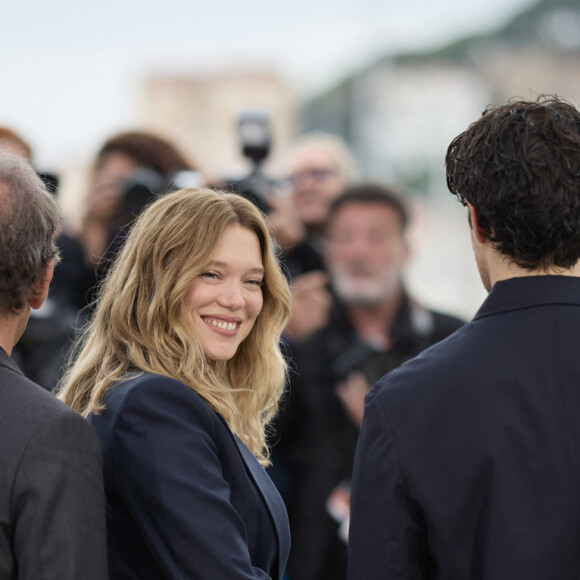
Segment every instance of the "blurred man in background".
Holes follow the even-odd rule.
[[[297,140],[291,148],[288,157],[289,176],[292,188],[292,197],[298,218],[303,225],[312,244],[320,249],[320,243],[324,237],[324,227],[330,206],[335,199],[356,176],[356,165],[352,154],[344,142],[334,135],[322,133],[308,133]]]
[[[291,283],[293,298],[293,314],[286,333],[286,339],[292,342],[303,341],[326,323],[331,302],[327,287],[328,281],[322,255],[324,242],[323,235],[324,226],[330,205],[342,192],[356,175],[356,166],[354,158],[346,144],[338,136],[317,132],[303,135],[292,144],[286,159],[290,188],[290,196],[272,196],[269,200],[270,207],[269,220],[282,251],[282,259]]]
[[[475,260],[489,295],[472,321],[448,339],[382,379],[368,396],[354,471],[349,570],[352,580],[419,578],[520,579],[575,579],[580,577],[580,316],[580,111],[558,98],[542,98],[535,102],[515,101],[488,111],[449,145],[446,161],[449,190],[466,206]]]
[[[285,167],[288,177],[288,195],[271,195],[268,199],[269,211],[268,220],[281,251],[281,261],[290,283],[292,295],[292,314],[284,334],[285,342],[291,346],[301,343],[327,324],[332,301],[328,286],[329,281],[321,252],[324,244],[322,233],[330,205],[353,178],[356,170],[353,156],[345,143],[338,136],[317,132],[303,135],[292,144],[286,158]],[[284,496],[293,485],[288,468],[289,456],[288,449],[276,446],[272,449],[273,463],[269,471],[272,478]],[[285,433],[287,424],[286,416],[292,413],[280,413],[272,431]]]
[[[291,487],[288,496],[293,542],[289,570],[291,580],[337,580],[346,578],[346,538],[348,527],[350,478],[364,398],[369,387],[382,375],[458,329],[463,324],[459,319],[424,308],[408,296],[401,278],[408,258],[406,231],[409,219],[408,210],[402,198],[390,188],[372,183],[350,186],[329,205],[325,231],[324,256],[332,284],[335,300],[328,323],[304,342],[295,344],[292,351],[296,371],[292,376],[290,399],[281,419],[280,450],[288,459]]]

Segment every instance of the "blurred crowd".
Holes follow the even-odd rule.
[[[271,432],[272,462],[269,472],[287,504],[292,534],[292,547],[287,573],[288,580],[340,580],[346,578],[346,564],[351,474],[357,436],[362,417],[365,394],[378,378],[456,330],[463,322],[453,316],[426,308],[410,295],[404,284],[404,270],[409,258],[408,229],[412,217],[406,195],[390,184],[368,182],[358,173],[354,159],[346,144],[333,135],[312,132],[297,139],[286,155],[284,179],[269,189],[256,192],[264,206],[293,295],[292,317],[284,335],[284,346],[292,365],[287,390]],[[53,391],[66,363],[74,335],[90,317],[96,289],[139,212],[154,196],[185,186],[209,185],[173,143],[153,134],[135,131],[110,136],[95,155],[82,211],[75,223],[64,223],[58,239],[61,261],[55,272],[48,301],[34,316],[12,355],[28,377]],[[19,135],[7,128],[0,128],[0,147],[23,156],[34,165],[33,150]],[[44,174],[54,194],[58,196],[58,179]]]

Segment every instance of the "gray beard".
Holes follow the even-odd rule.
[[[347,304],[366,306],[371,306],[380,305],[391,300],[398,295],[401,284],[400,276],[386,276],[381,280],[374,280],[370,282],[361,283],[360,281],[351,279],[347,276],[340,274],[333,273],[332,276],[334,289],[339,298]]]

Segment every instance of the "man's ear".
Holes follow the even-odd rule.
[[[51,260],[44,270],[42,276],[34,286],[32,294],[29,300],[30,308],[37,310],[43,305],[47,297],[50,283],[52,279],[54,270],[54,260]]]
[[[487,236],[486,238],[485,232],[481,227],[479,217],[476,209],[471,203],[467,202],[467,205],[469,213],[469,223],[473,234],[479,243],[484,244],[487,240]]]

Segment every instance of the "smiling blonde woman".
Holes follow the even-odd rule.
[[[185,189],[161,197],[138,218],[100,290],[94,317],[77,343],[76,354],[63,379],[59,397],[90,420],[101,440],[108,507],[109,561],[111,578],[282,578],[290,545],[287,518],[281,499],[262,467],[269,462],[264,428],[274,416],[285,383],[286,365],[280,349],[280,336],[290,314],[290,291],[272,248],[269,232],[261,212],[241,196],[204,189]]]

